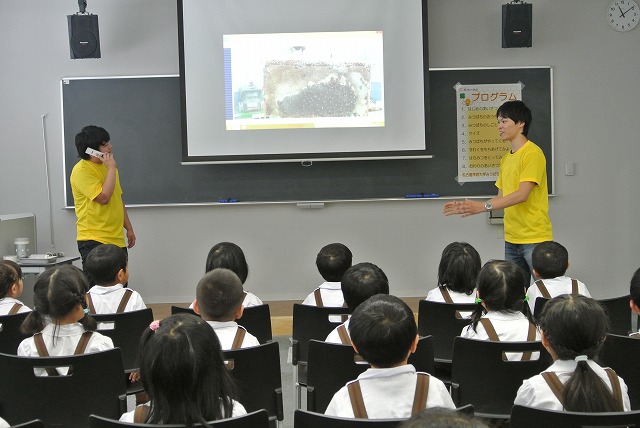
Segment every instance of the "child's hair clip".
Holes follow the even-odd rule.
[[[159,327],[160,325],[160,321],[158,320],[154,320],[156,321],[151,322],[149,326],[149,327],[152,331],[156,331]]]
[[[528,302],[530,299],[528,295],[525,295],[524,300],[526,302]]]
[[[475,303],[479,304],[483,302],[483,300],[481,298],[477,297],[475,299]]]
[[[88,308],[84,308],[83,311],[85,314],[89,314],[90,310]]]

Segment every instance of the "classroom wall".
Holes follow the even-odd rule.
[[[608,0],[538,0],[533,3],[533,48],[523,49],[501,49],[501,0],[433,0],[429,2],[430,67],[496,67],[548,65],[554,68],[555,176],[556,195],[549,203],[555,238],[569,249],[571,264],[569,274],[584,281],[597,299],[627,293],[630,276],[640,265],[638,254],[639,175],[636,161],[640,158],[638,103],[640,99],[640,28],[621,34],[610,29],[604,18]],[[446,218],[441,214],[442,200],[329,203],[323,209],[303,210],[291,204],[129,208],[129,213],[139,241],[130,252],[131,286],[141,292],[149,303],[191,301],[210,245],[226,239],[238,243],[245,251],[252,271],[245,287],[264,299],[301,299],[322,281],[314,267],[315,255],[325,243],[340,241],[352,248],[355,261],[371,261],[382,267],[389,277],[393,294],[409,296],[423,295],[435,285],[437,266],[442,248],[453,240],[465,240],[476,246],[484,261],[503,257],[502,227],[489,225],[485,214],[467,218]],[[0,1],[0,86],[0,178],[0,213],[34,212],[37,218],[39,252],[62,251],[69,255],[76,254],[74,211],[64,210],[60,82],[61,77],[178,74],[176,1],[168,0],[89,0],[87,10],[99,16],[102,59],[70,60],[66,16],[77,11],[77,1],[33,0],[29,2]],[[116,157],[119,144],[144,144],[153,150],[153,141],[113,141]],[[564,176],[564,163],[576,162],[576,176]],[[140,123],[141,127],[153,127],[154,123]]]

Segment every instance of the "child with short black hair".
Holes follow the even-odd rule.
[[[237,244],[229,242],[220,242],[212,247],[208,254],[206,262],[206,273],[216,268],[224,268],[232,270],[239,278],[244,286],[249,273],[249,268],[243,250]],[[264,303],[256,295],[245,290],[245,297],[243,303],[244,308],[248,307],[261,305]]]
[[[327,407],[326,414],[340,417],[377,419],[386,418],[409,418],[412,414],[412,408],[417,412],[425,408],[438,407],[454,409],[454,404],[445,385],[438,379],[425,373],[416,372],[414,366],[407,363],[409,355],[415,352],[419,338],[413,312],[401,299],[391,295],[379,294],[368,299],[355,309],[351,318],[349,329],[355,351],[371,364],[370,368],[342,388],[336,393]],[[352,402],[357,403],[354,409]]]
[[[258,346],[259,342],[256,337],[247,332],[245,328],[237,324],[235,320],[241,317],[244,309],[243,304],[244,294],[241,281],[235,273],[228,269],[216,268],[206,274],[199,282],[196,289],[196,299],[194,303],[194,309],[213,329],[220,341],[223,350],[226,350]]]
[[[31,309],[16,298],[21,297],[23,290],[23,276],[21,268],[18,264],[10,260],[2,260],[0,263],[0,315],[10,315],[32,311]]]
[[[86,258],[85,267],[86,271],[96,284],[89,290],[86,296],[88,306],[91,314],[102,314],[127,312],[145,309],[146,305],[138,292],[124,286],[129,281],[128,254],[121,248],[112,244],[101,244],[90,251]]]
[[[340,282],[344,274],[352,265],[352,253],[344,244],[338,243],[332,243],[323,247],[317,255],[316,260],[316,266],[319,272],[325,281],[304,299],[303,304],[308,305],[322,307],[340,307],[344,305],[344,299],[341,288]]]
[[[464,328],[461,333],[462,337],[480,340],[503,341],[540,341],[540,336],[532,319],[529,308],[526,304],[525,289],[527,282],[526,273],[512,261],[494,260],[485,264],[478,275],[477,284],[477,306],[472,316],[472,323]],[[507,353],[508,360],[518,360],[522,359],[522,353]]]
[[[536,280],[527,290],[528,301],[532,314],[534,311],[535,303],[537,297],[543,297],[549,299],[562,294],[579,294],[591,297],[586,285],[575,279],[565,276],[565,274],[569,266],[568,252],[566,248],[557,242],[553,241],[546,241],[536,245],[533,251],[532,256],[533,275]]]
[[[630,282],[630,308],[635,314],[640,315],[640,267],[634,273]],[[631,334],[631,336],[636,336],[640,334],[640,331]]]
[[[379,294],[389,294],[389,283],[386,274],[377,265],[368,262],[365,262],[354,265],[348,269],[343,276],[341,282],[341,287],[345,302],[349,309],[354,310],[365,301],[372,296]],[[333,330],[326,338],[325,342],[336,343],[351,344],[351,340],[348,333],[349,319],[348,319]]]
[[[475,248],[466,242],[453,242],[446,246],[443,251],[438,269],[438,287],[429,291],[425,300],[438,302],[455,303],[475,303],[475,289],[477,276],[481,268],[481,260],[480,256]]]
[[[191,314],[176,314],[159,321],[155,321],[142,333],[140,351],[140,364],[142,381],[145,389],[149,396],[149,402],[139,406],[133,411],[123,414],[119,421],[153,424],[184,424],[189,427],[197,423],[210,428],[207,422],[244,415],[246,411],[242,405],[233,399],[235,395],[235,385],[229,373],[225,368],[219,341],[205,321]]]
[[[34,286],[34,308],[23,322],[21,330],[25,333],[34,335],[22,341],[17,350],[17,355],[30,357],[61,356],[98,352],[113,348],[113,343],[111,339],[96,332],[96,321],[89,316],[86,309],[85,292],[87,285],[87,279],[83,272],[71,264],[48,268],[38,278]],[[56,375],[51,370],[56,370],[61,374],[67,374],[68,368],[35,369],[37,375],[51,374]]]
[[[547,370],[524,381],[517,393],[514,404],[525,406],[558,411],[589,412],[617,412],[630,410],[630,403],[626,383],[610,369],[604,369],[593,360],[597,355],[605,339],[608,328],[608,318],[605,311],[597,301],[581,295],[565,294],[551,299],[544,307],[540,321],[540,328],[542,332],[542,343],[552,356],[554,362]]]

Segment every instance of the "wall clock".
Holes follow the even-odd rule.
[[[617,31],[624,32],[629,31],[636,27],[640,21],[640,9],[635,0],[613,0],[609,5],[606,12],[607,21],[612,28]]]

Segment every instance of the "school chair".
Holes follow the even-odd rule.
[[[269,420],[266,410],[259,410],[242,416],[214,421],[208,423],[215,428],[269,428]],[[89,415],[89,428],[133,428],[137,427],[142,428],[187,428],[186,424],[150,424],[126,423],[96,415]],[[202,427],[201,423],[193,426],[196,427]]]
[[[116,348],[101,352],[61,357],[24,357],[4,354],[0,354],[0,377],[2,384],[0,391],[0,406],[3,418],[15,424],[38,419],[42,420],[47,427],[85,428],[90,414],[118,419],[126,410],[126,389],[122,356],[120,349]],[[69,367],[73,369],[72,375],[47,376],[35,376],[34,368]]]
[[[454,338],[460,335],[464,327],[470,324],[471,320],[467,318],[462,318],[459,312],[472,312],[476,309],[476,304],[452,304],[422,300],[419,302],[418,315],[418,331],[421,336],[433,336],[434,344],[435,375],[441,380],[446,383],[450,383],[451,364]]]
[[[139,345],[142,334],[153,320],[152,308],[141,309],[143,310],[118,313],[106,314],[97,314],[91,315],[98,324],[98,332],[111,338],[115,347],[120,348],[122,355],[125,372],[128,378],[129,373],[139,370],[139,363],[138,359],[139,349]],[[131,395],[143,390],[142,382],[138,382],[127,385],[127,394]]]
[[[494,419],[508,419],[518,389],[524,380],[540,373],[550,365],[551,359],[541,342],[495,342],[456,337],[454,341],[452,360],[451,387],[451,395],[456,406],[472,404],[476,415]],[[526,361],[508,361],[503,357],[503,353],[510,352],[522,353],[527,351],[540,352],[539,358]]]
[[[621,335],[628,335],[632,330],[632,319],[635,315],[631,310],[629,305],[630,295],[628,295],[613,298],[603,299],[596,299],[605,309],[609,317],[610,325],[609,333]]]
[[[306,305],[295,303],[293,306],[292,353],[292,364],[294,367],[294,383],[298,410],[301,406],[301,391],[302,387],[306,387],[307,381],[307,377],[306,373],[308,357],[308,342],[313,339],[324,341],[330,332],[341,323],[329,319],[330,316],[339,316],[351,314],[351,309],[344,307],[321,307]]]
[[[249,412],[261,409],[265,409],[268,413],[272,425],[279,425],[284,418],[280,358],[278,342],[273,341],[254,347],[223,351],[225,363],[236,383],[239,390],[238,400],[245,408]]]
[[[17,353],[17,349],[22,340],[32,336],[20,333],[20,326],[29,313],[29,311],[17,314],[0,316],[0,353],[3,353],[15,355]]]
[[[599,362],[604,366],[612,368],[627,384],[631,407],[634,410],[640,410],[640,365],[637,360],[640,355],[640,340],[632,337],[612,334],[607,334],[606,339],[601,350]]]
[[[330,343],[310,339],[307,370],[307,410],[321,413],[325,411],[334,394],[348,382],[355,379],[363,372],[371,366],[357,354],[351,345]],[[433,352],[433,337],[420,337],[416,352],[410,355],[408,363],[414,365],[416,370],[433,374],[434,369]]]
[[[329,427],[334,428],[394,428],[398,426],[407,419],[364,419],[346,418],[324,415],[325,414],[297,409],[294,412],[294,428],[325,428]]]
[[[551,427],[575,428],[590,427],[640,427],[640,411],[622,412],[610,412],[594,413],[547,410],[517,405],[514,405],[511,412],[510,423],[510,428],[528,428]]]
[[[250,333],[256,337],[261,344],[273,340],[270,309],[268,304],[264,304],[245,308],[244,309],[242,317],[236,320],[237,323],[245,328]],[[177,313],[189,313],[197,315],[193,309],[186,308],[175,306],[171,306],[171,314],[173,315]]]

